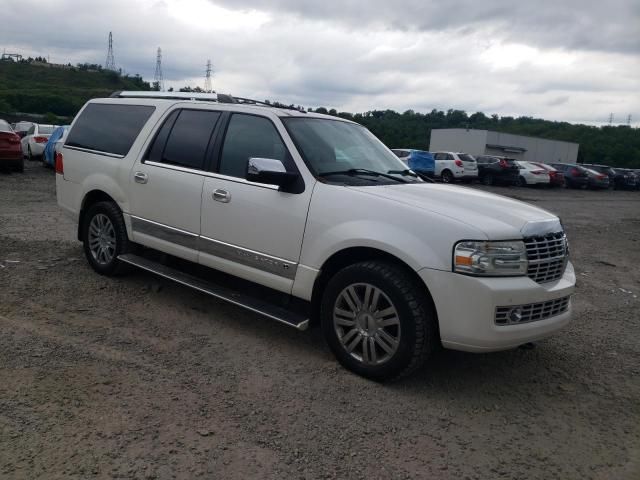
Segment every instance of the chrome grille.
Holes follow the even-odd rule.
[[[529,264],[527,274],[531,279],[538,283],[543,283],[553,281],[562,277],[567,263],[567,242],[564,232],[558,232],[541,236],[529,237],[524,239]]]
[[[496,325],[512,325],[525,323],[547,319],[565,312],[568,310],[570,300],[569,296],[544,302],[524,305],[500,306],[496,308],[495,321]]]

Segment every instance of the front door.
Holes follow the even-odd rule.
[[[249,158],[257,157],[281,160],[289,170],[296,170],[295,165],[278,129],[272,120],[263,116],[235,113],[230,118],[221,150],[217,173],[205,179],[202,194],[202,207],[200,253],[200,263],[287,293],[291,291],[299,259],[308,208],[311,195],[311,185],[306,185],[301,193],[283,193],[275,186],[252,183],[244,179]]]
[[[131,222],[134,241],[142,244],[191,261],[197,261],[198,238],[200,233],[200,213],[206,160],[211,149],[210,142],[221,113],[199,109],[179,109],[169,114],[142,160],[136,163],[130,173]]]

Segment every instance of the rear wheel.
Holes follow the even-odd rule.
[[[444,183],[454,183],[455,180],[453,175],[451,171],[449,170],[444,170],[441,175],[443,184]]]
[[[520,176],[518,180],[518,186],[524,187],[527,186],[527,183],[524,177],[522,176]]]
[[[22,158],[17,162],[15,163],[14,168],[15,171],[22,173],[24,172],[24,162]]]
[[[434,310],[422,286],[416,284],[404,269],[386,262],[368,261],[349,266],[339,272],[330,280],[324,293],[321,308],[322,329],[327,342],[340,363],[346,368],[362,376],[379,381],[388,380],[407,375],[422,366],[437,344],[438,337]]]
[[[131,251],[132,246],[128,239],[123,217],[117,205],[112,202],[100,202],[90,206],[83,220],[82,238],[85,256],[93,269],[100,274],[110,276],[119,274],[128,270],[128,266],[118,260],[118,256]]]

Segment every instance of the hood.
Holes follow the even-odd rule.
[[[485,233],[488,239],[494,240],[511,239],[560,231],[562,227],[558,217],[547,211],[523,202],[502,196],[466,187],[426,183],[417,184],[362,187],[351,187],[358,191],[383,198],[457,220]]]

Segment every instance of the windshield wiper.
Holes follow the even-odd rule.
[[[378,176],[390,179],[400,183],[407,183],[405,180],[394,176],[388,173],[379,172],[372,170],[360,168],[352,168],[352,169],[337,171],[324,172],[317,174],[321,177],[324,177],[334,175],[359,175],[357,174],[364,175]]]
[[[435,183],[435,181],[427,176],[426,174],[417,173],[410,169],[407,169],[403,170],[391,170],[386,173],[393,174],[397,174],[405,176],[410,176],[419,178],[423,180],[431,183]]]

